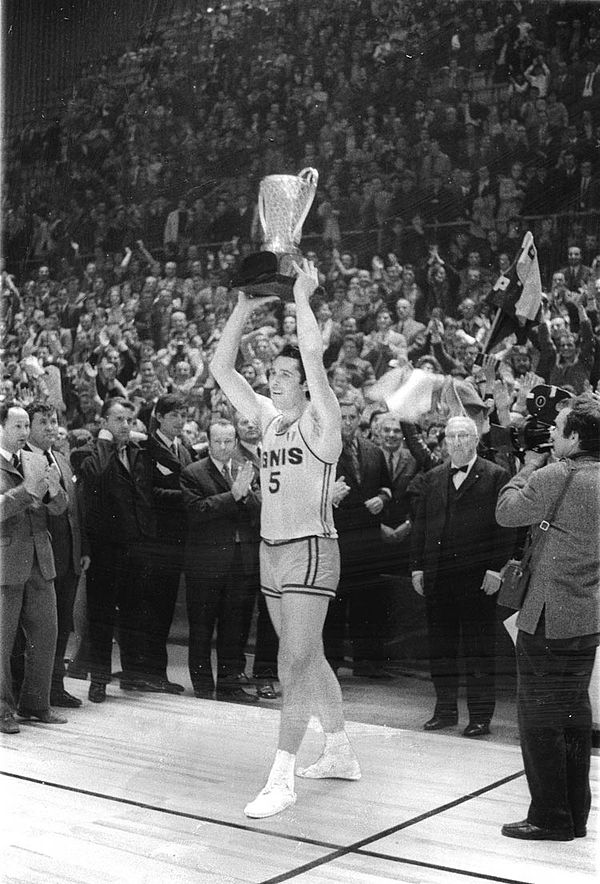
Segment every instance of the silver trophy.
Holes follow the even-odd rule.
[[[302,234],[302,227],[314,200],[318,181],[318,170],[308,167],[293,175],[278,174],[266,176],[260,183],[258,199],[258,212],[262,230],[262,249],[277,254],[279,274],[294,275],[291,263],[301,257],[299,246]]]

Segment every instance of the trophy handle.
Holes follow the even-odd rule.
[[[266,221],[264,209],[264,195],[259,188],[258,201],[258,210],[259,218],[261,223],[263,234],[266,234]]]
[[[302,212],[292,233],[293,241],[298,243],[299,241],[303,225],[314,200],[318,179],[318,171],[310,167],[306,167],[298,173],[298,178],[305,179],[311,188],[307,202]]]

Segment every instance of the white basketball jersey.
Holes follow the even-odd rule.
[[[334,524],[332,506],[332,496],[335,479],[336,463],[325,462],[315,455],[306,442],[297,419],[284,432],[279,431],[282,415],[276,415],[265,428],[261,448],[260,474],[262,499],[261,516],[261,537],[268,541],[282,541],[314,536],[336,538],[337,534]]]

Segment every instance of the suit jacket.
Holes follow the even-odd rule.
[[[260,499],[254,491],[250,491],[245,501],[236,501],[227,482],[210,457],[184,468],[181,474],[181,484],[184,505],[188,516],[188,527],[184,558],[185,568],[199,579],[226,574],[231,568],[238,543],[242,558],[242,565],[246,575],[256,571],[258,554]]]
[[[99,438],[81,463],[81,473],[83,480],[86,526],[90,542],[113,545],[117,543],[125,545],[151,539],[156,536],[156,524],[152,493],[152,464],[147,450],[136,443],[130,442],[127,446],[130,467],[128,471],[119,460],[114,442]]]
[[[591,268],[581,264],[576,268],[572,268],[571,265],[561,268],[560,272],[564,274],[567,287],[570,291],[577,291],[581,286],[585,286],[593,276],[593,272]]]
[[[410,513],[409,499],[407,488],[419,469],[417,462],[413,456],[407,449],[400,448],[400,457],[395,461],[393,473],[390,473],[392,498],[382,518],[382,522],[391,527],[397,527],[408,518]],[[384,457],[387,457],[387,452],[384,452]]]
[[[418,334],[426,330],[426,326],[423,324],[410,317],[404,320],[399,320],[394,327],[396,331],[403,335],[408,345],[410,345]]]
[[[383,453],[375,444],[357,435],[359,472],[357,476],[347,451],[343,449],[336,468],[336,479],[343,475],[351,490],[334,510],[334,522],[338,532],[342,563],[350,557],[360,559],[368,552],[378,556],[380,537],[380,524],[383,518],[383,514],[375,516],[370,514],[364,505],[365,501],[377,495],[384,488],[390,489],[391,481]]]
[[[452,534],[455,539],[454,552],[463,568],[461,575],[466,583],[478,587],[486,570],[499,570],[511,556],[515,541],[515,530],[499,527],[495,517],[496,503],[500,490],[510,477],[507,471],[478,456],[468,475],[456,493],[456,506]],[[450,476],[450,463],[446,462],[424,474],[422,491],[419,500],[411,534],[411,571],[423,570],[426,593],[434,588],[437,578],[442,576],[441,546],[445,536]]]
[[[30,576],[35,554],[42,575],[47,580],[53,580],[56,574],[53,554],[47,519],[48,513],[59,514],[64,511],[67,505],[67,497],[65,491],[61,488],[56,496],[45,503],[40,503],[25,489],[23,477],[10,461],[0,455],[0,547],[2,554],[2,585],[24,584]]]
[[[60,452],[52,451],[53,455],[61,473],[67,500],[66,509],[58,515],[48,512],[48,529],[50,533],[57,577],[63,577],[70,569],[78,576],[81,572],[81,555],[89,555],[89,546],[87,542],[87,537],[83,531],[83,520],[81,498],[77,491],[73,471],[69,462]]]
[[[152,463],[153,498],[157,522],[157,534],[159,541],[171,544],[184,544],[187,527],[187,515],[185,510],[180,481],[181,471],[192,463],[192,456],[187,448],[180,442],[177,456],[162,441],[156,434],[152,434],[148,441],[148,450]]]
[[[540,554],[533,553],[531,578],[523,605],[517,620],[518,628],[529,634],[534,634],[543,609],[545,613],[545,635],[551,639],[563,639],[600,633],[600,481],[600,462],[590,455],[582,454],[568,460],[551,464],[530,474],[517,473],[500,493],[496,510],[499,523],[509,526],[537,525],[550,514],[566,482],[570,469],[574,471],[570,484],[545,536]]]

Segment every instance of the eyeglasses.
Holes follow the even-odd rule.
[[[469,439],[469,438],[473,438],[475,434],[471,433],[463,432],[458,432],[456,433],[446,433],[445,437],[447,441],[448,440],[463,442]]]

